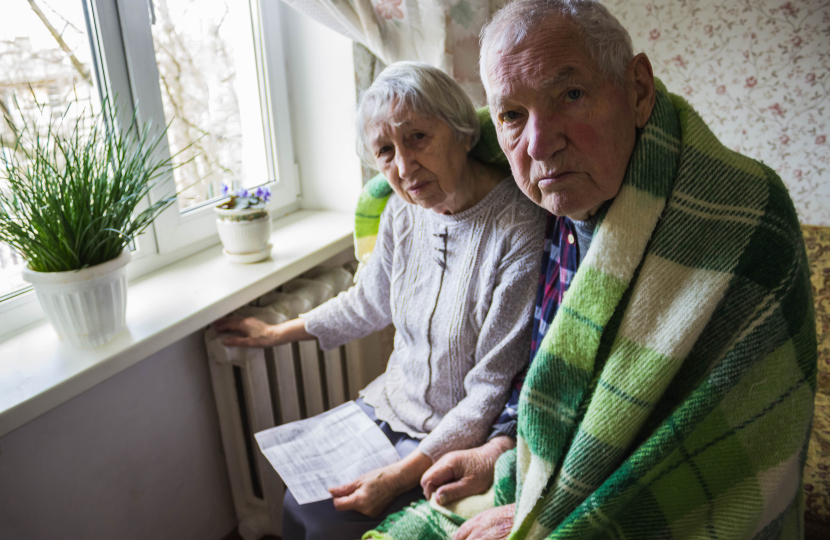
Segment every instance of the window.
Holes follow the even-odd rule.
[[[293,164],[282,49],[278,31],[263,32],[262,27],[279,28],[278,3],[255,0],[118,0],[119,13],[132,83],[132,97],[139,105],[139,118],[169,125],[165,150],[180,164],[170,181],[154,190],[150,195],[155,199],[177,193],[178,205],[171,208],[156,220],[155,239],[159,253],[168,253],[215,234],[214,215],[208,202],[218,200],[221,183],[237,187],[269,186],[273,194],[271,211],[297,208],[297,190]]]
[[[170,120],[168,135],[170,151],[178,156],[179,167],[175,172],[175,182],[180,210],[185,211],[219,196],[221,183],[236,187],[252,188],[273,181],[275,176],[269,165],[265,135],[268,121],[261,105],[249,6],[244,2],[228,0],[153,0],[152,32],[165,118]]]
[[[15,0],[4,3],[3,16],[0,20],[0,114],[0,133],[4,146],[3,151],[11,152],[16,133],[27,127],[44,134],[50,118],[57,118],[65,112],[67,117],[65,126],[71,126],[79,115],[88,114],[100,103],[83,3],[76,1]],[[0,299],[27,287],[19,275],[25,261],[7,245],[0,244]],[[0,190],[4,187],[0,177]]]
[[[138,240],[130,273],[134,276],[174,260],[189,248],[217,242],[212,202],[217,202],[221,183],[242,187],[269,186],[273,194],[269,208],[275,217],[298,207],[282,50],[278,3],[255,0],[4,0],[0,28],[0,109],[14,121],[23,122],[22,115],[35,114],[34,99],[45,106],[48,116],[67,111],[74,115],[99,105],[105,89],[116,98],[121,117],[128,120],[135,110],[140,121],[153,123],[160,132],[170,125],[159,147],[162,157],[173,155],[179,167],[156,185],[149,196],[153,201],[176,194],[179,204],[169,207]],[[10,306],[35,300],[31,294],[11,302],[2,299],[26,289],[19,275],[24,261],[7,246],[0,245],[0,334],[9,329]],[[0,132],[7,141],[12,129],[2,125]],[[22,112],[14,112],[12,95],[16,95]]]

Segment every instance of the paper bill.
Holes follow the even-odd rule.
[[[328,489],[353,481],[363,474],[398,461],[399,457],[394,447],[381,430],[354,402],[350,401],[331,410],[311,418],[276,427],[254,434],[262,452],[286,484],[299,504],[304,504],[331,498]]]

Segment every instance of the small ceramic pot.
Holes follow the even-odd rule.
[[[256,262],[267,258],[270,254],[271,246],[269,242],[271,231],[271,222],[268,210],[262,209],[231,210],[220,208],[214,208],[218,216],[216,222],[220,239],[224,247],[224,253],[232,261],[245,263]]]
[[[76,271],[56,272],[37,272],[25,267],[22,272],[23,279],[33,285],[39,302],[60,339],[79,347],[91,349],[106,343],[125,327],[127,292],[126,267],[131,259],[130,249],[125,249],[118,257],[104,263]]]

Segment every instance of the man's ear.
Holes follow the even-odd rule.
[[[633,58],[628,66],[626,79],[629,84],[629,90],[630,94],[634,100],[635,120],[636,128],[643,128],[650,117],[655,101],[655,88],[653,72],[651,64],[645,53],[640,53]]]

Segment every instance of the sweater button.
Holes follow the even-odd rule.
[[[569,233],[567,239],[569,244],[574,244],[575,240],[575,239],[572,233]]]

